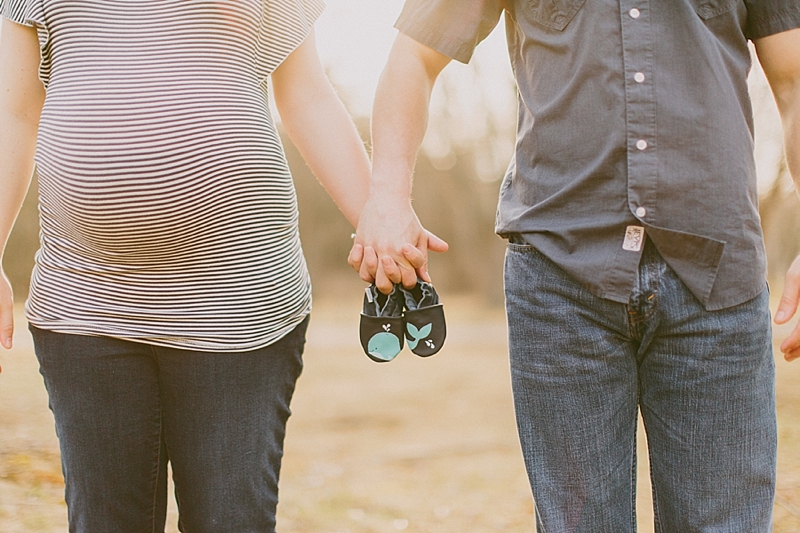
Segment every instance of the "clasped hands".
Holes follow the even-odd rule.
[[[407,288],[412,288],[419,278],[427,282],[431,281],[428,271],[428,251],[443,252],[448,249],[447,243],[423,228],[411,205],[410,201],[385,198],[372,197],[365,206],[360,216],[354,244],[348,258],[348,262],[365,282],[374,283],[379,290],[385,294],[392,292],[394,284],[401,283]]]

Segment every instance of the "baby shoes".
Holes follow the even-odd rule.
[[[406,289],[398,283],[389,295],[384,295],[373,285],[367,288],[360,325],[360,338],[363,349],[369,358],[377,362],[387,362],[393,360],[403,348],[404,339],[412,352],[421,357],[427,357],[435,354],[442,348],[446,335],[446,326],[443,307],[432,284],[419,280],[412,289]]]

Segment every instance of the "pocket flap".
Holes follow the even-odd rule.
[[[696,12],[702,19],[706,20],[730,11],[736,5],[739,0],[690,0]]]
[[[527,0],[528,7],[534,20],[540,24],[559,31],[563,31],[572,20],[585,2],[585,0]]]

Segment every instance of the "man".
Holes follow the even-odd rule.
[[[634,491],[636,414],[641,409],[650,448],[656,527],[659,532],[771,532],[776,456],[774,377],[763,242],[758,218],[751,113],[746,78],[750,63],[748,40],[753,41],[784,118],[788,167],[800,179],[800,2],[791,0],[408,0],[397,25],[400,32],[378,87],[373,118],[374,159],[370,201],[362,214],[350,264],[386,293],[398,281],[408,285],[424,263],[427,238],[410,205],[412,166],[426,128],[430,93],[438,75],[451,59],[465,62],[505,11],[508,46],[519,92],[518,147],[501,189],[496,232],[509,239],[505,276],[512,379],[520,438],[534,496],[538,531],[618,533],[635,529]],[[782,324],[794,313],[800,291],[800,262],[794,262],[776,320]],[[782,347],[788,360],[800,356],[800,331],[796,330]]]

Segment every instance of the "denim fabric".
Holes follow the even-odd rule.
[[[641,409],[649,444],[656,528],[659,533],[723,532],[760,533],[770,532],[776,470],[776,424],[773,357],[767,291],[741,305],[717,311],[706,311],[648,241],[641,259],[636,283],[627,305],[598,298],[531,246],[512,242],[507,250],[505,272],[512,380],[520,437],[535,503],[539,533],[621,533],[635,531],[635,466],[637,414]]]
[[[166,348],[110,338],[56,333],[31,327],[36,350],[59,437],[66,488],[70,533],[126,533],[163,532],[166,512],[167,460],[172,465],[181,531],[188,533],[274,533],[279,471],[290,400],[302,368],[302,355],[308,319],[279,341],[260,350],[224,354]]]

